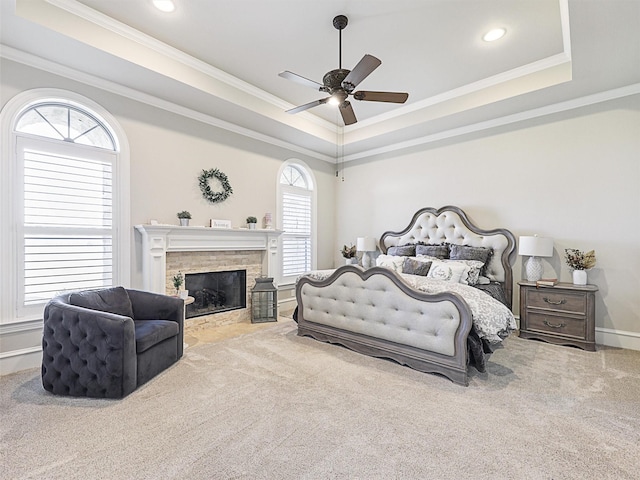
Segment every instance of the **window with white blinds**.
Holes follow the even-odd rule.
[[[281,173],[280,182],[281,226],[283,232],[281,236],[281,282],[294,281],[296,277],[312,269],[313,257],[313,190],[309,175],[302,166],[295,164],[290,164],[285,166]]]
[[[45,302],[60,291],[105,287],[112,285],[112,202],[112,162],[88,157],[78,157],[34,151],[28,144],[20,150],[24,172],[24,296],[24,305],[28,305]]]
[[[282,236],[282,255],[283,259],[282,268],[282,272],[283,276],[299,275],[311,270],[311,197],[306,193],[302,195],[288,192],[284,192],[282,202],[283,235]]]

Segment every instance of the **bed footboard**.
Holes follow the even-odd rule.
[[[468,385],[466,340],[472,324],[471,313],[468,306],[461,297],[453,293],[428,294],[414,290],[390,269],[375,267],[365,271],[355,266],[342,266],[325,280],[314,280],[305,276],[299,280],[296,290],[298,309],[298,336],[307,335],[321,341],[340,344],[360,353],[372,356],[388,358],[423,372],[442,374],[457,384]]]

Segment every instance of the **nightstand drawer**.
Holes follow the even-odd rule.
[[[528,293],[528,298],[527,307],[532,308],[538,308],[551,309],[565,312],[569,312],[579,314],[586,314],[586,295],[581,292],[555,291],[551,288],[541,288],[539,289],[531,289]]]
[[[530,311],[527,316],[527,331],[536,331],[569,336],[576,337],[581,339],[585,337],[585,319],[581,318],[574,318],[549,314],[535,313]]]

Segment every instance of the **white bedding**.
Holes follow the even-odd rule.
[[[517,328],[513,313],[504,305],[486,293],[471,286],[420,276],[399,273],[405,282],[417,290],[432,294],[443,292],[453,292],[459,294],[466,302],[471,310],[474,327],[480,338],[483,338],[492,343],[499,343]],[[304,275],[317,280],[323,280],[329,277],[335,270],[317,270]]]

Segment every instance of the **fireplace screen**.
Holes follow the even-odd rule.
[[[232,310],[246,308],[246,270],[237,270],[233,271],[214,272],[191,274],[185,274],[185,287],[195,300],[186,307],[186,318],[190,318]]]

